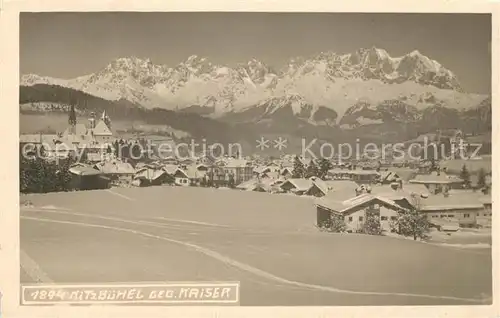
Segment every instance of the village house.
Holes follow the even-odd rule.
[[[161,168],[173,179],[175,185],[182,186],[191,186],[194,181],[194,180],[191,179],[186,171],[180,167],[175,165],[166,165]]]
[[[419,174],[429,174],[433,171],[430,170],[433,168],[433,165],[431,161],[421,161],[417,166],[418,175]]]
[[[215,164],[208,167],[208,170],[205,176],[205,182],[211,185],[212,186],[224,186],[228,183],[229,177],[228,173],[225,170],[223,165],[219,164]]]
[[[306,195],[321,197],[327,195],[332,191],[337,191],[352,190],[352,193],[355,193],[355,189],[359,188],[358,184],[352,181],[346,180],[323,180],[318,177],[312,177],[308,179],[312,181],[311,187],[303,194]]]
[[[289,167],[284,167],[279,170],[280,177],[281,176],[285,178],[291,178],[293,174],[293,168]]]
[[[349,173],[351,170],[340,168],[333,168],[335,169],[330,169],[327,174],[330,179],[335,180],[351,180],[351,174]]]
[[[128,183],[132,182],[133,178],[135,174],[135,170],[133,166],[129,163],[123,162],[119,160],[113,160],[109,161],[104,161],[94,165],[94,168],[100,171],[103,175],[108,177],[112,182],[123,182]]]
[[[207,174],[207,178],[211,180],[214,184],[219,185],[226,185],[232,178],[235,185],[236,185],[249,180],[253,178],[253,167],[249,161],[241,159],[225,158],[224,160],[220,160],[213,165],[208,168]]]
[[[146,165],[141,168],[137,169],[137,170],[133,178],[133,184],[137,186],[143,186],[160,185],[165,183],[169,183],[169,184],[173,183],[173,179],[170,175],[166,173],[166,171],[161,168],[157,166],[150,165]]]
[[[160,155],[161,161],[162,163],[168,165],[177,165],[179,163],[177,158],[174,156],[167,156],[162,158]]]
[[[367,184],[379,182],[378,181],[380,177],[380,173],[375,170],[370,170],[356,169],[352,170],[346,169],[335,168],[328,171],[328,178],[335,180],[350,180],[362,184]]]
[[[78,163],[73,165],[68,169],[71,174],[72,178],[70,184],[70,189],[77,190],[87,190],[102,189],[109,188],[110,180],[99,171],[85,164]]]
[[[199,164],[195,165],[185,166],[181,168],[189,180],[190,185],[192,185],[196,186],[200,185],[202,180],[205,179],[208,169],[207,165],[202,164]]]
[[[196,170],[202,172],[206,172],[204,173],[208,172],[209,168],[209,165],[205,164],[196,164],[195,166]]]
[[[308,179],[311,180],[313,184],[312,185],[312,186],[303,194],[311,196],[320,197],[327,195],[328,193],[331,189],[327,183],[320,178],[314,176]]]
[[[292,193],[299,195],[305,195],[310,196],[321,197],[327,195],[331,188],[328,183],[324,181],[317,177],[312,177],[308,179],[292,178],[285,179],[279,186],[283,192]]]
[[[272,192],[273,180],[269,179],[265,179],[256,178],[249,180],[242,183],[237,186],[236,185],[236,189],[246,191],[267,192]]]
[[[261,176],[265,175],[269,173],[273,173],[278,172],[280,171],[280,167],[278,165],[272,164],[267,165],[257,166],[253,168],[253,175],[256,176]]]
[[[390,165],[392,167],[397,167],[399,168],[408,166],[408,160],[404,158],[399,158],[399,157],[391,160]]]
[[[492,225],[492,198],[491,193],[487,193],[483,195],[479,194],[478,200],[482,203],[484,207],[484,211],[480,212],[477,213],[476,220],[477,225],[483,227],[491,227]]]
[[[327,188],[328,188],[328,192],[333,191],[342,191],[347,190],[354,192],[359,186],[356,182],[349,180],[324,180],[323,183],[326,184]]]
[[[254,178],[267,179],[286,179],[280,175],[279,171],[275,171],[273,172],[266,172],[259,175],[255,175]]]
[[[451,189],[458,189],[462,188],[463,184],[463,180],[457,177],[448,175],[443,172],[439,173],[435,172],[430,173],[432,174],[422,174],[416,175],[414,179],[413,179],[408,182],[415,184],[423,184],[428,188],[430,192],[436,194]]]
[[[214,161],[209,155],[203,154],[196,158],[196,163],[201,164],[203,164],[209,166],[213,164],[214,162]]]
[[[107,160],[110,160],[113,155],[113,149],[111,145],[101,144],[95,141],[91,141],[79,144],[77,148],[81,149],[82,153],[88,162],[95,163]]]
[[[397,220],[400,213],[406,210],[404,207],[392,200],[380,195],[376,195],[369,193],[364,193],[354,197],[351,191],[339,191],[330,193],[328,196],[323,197],[316,201],[317,217],[317,225],[321,227],[329,223],[332,217],[340,218],[345,222],[348,232],[358,232],[362,229],[368,215],[371,213],[379,216],[381,227],[383,231],[392,231],[394,222]],[[411,205],[407,201],[405,205]]]
[[[261,175],[266,173],[271,172],[271,169],[265,166],[257,166],[253,168],[253,175],[256,176],[261,176]]]
[[[399,175],[395,172],[387,170],[388,171],[381,171],[380,173],[380,177],[379,182],[382,184],[390,184],[399,180],[400,179]]]
[[[405,184],[401,181],[386,185],[357,185],[357,188],[347,188],[331,191],[319,201],[318,212],[318,225],[332,216],[338,215],[342,211],[344,211],[343,218],[347,226],[348,231],[355,232],[361,229],[366,218],[367,212],[372,213],[376,213],[379,218],[380,224],[383,231],[390,231],[394,230],[394,226],[401,212],[417,209],[421,201],[425,200],[429,195],[428,189],[421,185],[417,185]]]
[[[443,221],[458,222],[458,225],[462,227],[476,227],[478,218],[491,218],[491,213],[487,212],[485,205],[479,198],[477,194],[466,191],[462,191],[462,193],[444,193],[437,195],[432,195],[421,201],[420,211],[426,214],[430,222],[438,226],[442,226]]]
[[[352,170],[351,175],[351,180],[358,183],[363,184],[368,184],[377,182],[380,176],[379,172],[375,170]]]
[[[381,174],[380,181],[384,180],[384,176],[388,177],[384,183],[388,184],[395,181],[394,178],[404,180],[402,181],[407,182],[410,180],[414,179],[417,174],[417,169],[406,167],[400,167],[402,168],[395,167],[391,167],[386,170],[387,171],[381,172]],[[392,181],[390,182],[388,181],[392,179]],[[386,174],[388,175],[384,175],[384,173]]]
[[[248,160],[233,159],[226,164],[224,168],[226,172],[233,175],[236,184],[246,181],[251,179],[253,175],[253,168],[250,162],[246,161]]]
[[[288,179],[280,185],[281,190],[288,193],[293,193],[298,195],[302,195],[309,191],[313,185],[315,188],[314,190],[310,191],[310,193],[314,193],[321,192],[321,190],[315,186],[312,180],[309,179],[291,178],[289,179]]]
[[[179,166],[187,166],[192,165],[197,163],[196,159],[192,158],[179,158],[178,163]]]

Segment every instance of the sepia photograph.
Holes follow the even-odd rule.
[[[219,12],[60,12],[21,12],[19,16],[19,232],[20,306],[94,305],[179,306],[474,306],[493,305],[492,200],[492,13]]]

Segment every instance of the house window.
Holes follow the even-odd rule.
[[[471,216],[468,214],[464,214],[464,218],[468,218]]]
[[[397,219],[397,217],[395,216],[391,216],[391,218],[390,218],[392,221],[396,221]]]
[[[488,216],[488,214],[484,214],[484,216]]]
[[[454,216],[455,215],[451,214],[447,216],[450,218],[454,218]]]
[[[381,220],[383,221],[387,221],[388,217],[387,219],[387,216],[381,216]]]
[[[443,218],[447,216],[446,215],[442,215],[439,217]]]
[[[353,217],[351,215],[348,219],[349,222],[352,222],[353,221]]]
[[[359,216],[359,221],[363,221],[363,216]]]

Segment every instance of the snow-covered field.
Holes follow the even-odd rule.
[[[492,236],[491,229],[461,229],[456,232],[448,233],[436,231],[431,232],[431,237],[432,237],[430,242],[440,244],[444,246],[448,246],[466,248],[491,248],[492,240]]]

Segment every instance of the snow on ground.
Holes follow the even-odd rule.
[[[483,243],[469,244],[454,244],[442,243],[438,245],[447,247],[466,248],[491,248],[491,246],[492,245]]]
[[[486,245],[491,247],[492,239],[491,229],[460,229],[459,231],[450,233],[444,232],[434,231],[430,233],[431,238],[430,242],[432,243],[450,245],[457,245],[462,247],[466,247],[468,245],[472,246],[481,245]]]
[[[466,248],[491,248],[491,243],[492,239],[491,234],[491,229],[461,229],[456,232],[443,232],[434,230],[429,233],[430,240],[426,241],[417,241],[445,247]],[[413,237],[406,237],[393,233],[386,233],[385,236],[408,240],[413,240]]]

